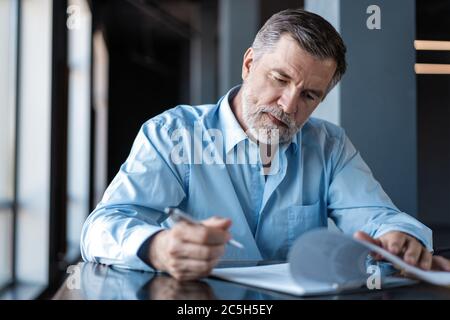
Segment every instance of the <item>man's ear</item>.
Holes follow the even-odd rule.
[[[252,48],[248,48],[244,55],[243,59],[242,72],[242,79],[244,80],[248,77],[250,70],[251,67],[253,63],[253,56],[254,52]]]

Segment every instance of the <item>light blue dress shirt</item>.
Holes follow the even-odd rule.
[[[85,222],[82,233],[81,250],[84,260],[143,270],[153,270],[136,255],[140,247],[155,232],[171,226],[170,218],[162,221],[164,207],[178,207],[200,220],[216,215],[232,219],[231,235],[245,246],[244,250],[227,245],[223,259],[238,259],[251,260],[270,259],[281,260],[286,259],[289,249],[297,237],[310,229],[328,226],[328,218],[332,219],[343,232],[352,234],[359,229],[376,238],[392,230],[403,231],[417,238],[431,251],[432,247],[432,233],[430,229],[409,215],[398,210],[386,194],[346,135],[343,129],[324,120],[310,118],[289,144],[282,145],[277,152],[269,175],[263,176],[260,157],[252,162],[249,156],[257,147],[242,130],[231,109],[229,103],[240,87],[234,87],[217,104],[195,106],[181,105],[167,111],[147,121],[139,131],[129,156],[107,189],[101,201]],[[207,129],[218,129],[222,133],[223,142],[212,132]],[[221,155],[222,160],[211,163],[209,155],[216,156]],[[195,134],[201,130],[200,143],[195,143]],[[199,161],[199,155],[206,155],[204,160]]]

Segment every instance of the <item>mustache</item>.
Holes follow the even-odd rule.
[[[261,106],[257,111],[258,114],[263,113],[268,113],[270,114],[285,124],[288,128],[292,128],[296,127],[296,123],[294,118],[286,113],[278,107],[272,106]]]

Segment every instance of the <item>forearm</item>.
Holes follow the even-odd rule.
[[[351,235],[357,231],[363,231],[375,238],[391,231],[398,231],[409,234],[419,240],[430,252],[432,248],[432,233],[430,229],[413,217],[399,210],[394,204],[373,175],[371,171],[349,140],[344,135],[341,140],[341,148],[337,148],[336,165],[332,172],[332,177],[328,194],[328,203],[329,215],[342,230]]]
[[[159,212],[131,205],[123,205],[119,206],[109,206],[98,208],[88,217],[83,227],[81,238],[81,250],[82,256],[85,261],[89,261],[107,264],[112,264],[120,267],[143,270],[152,270],[152,268],[138,256],[138,252],[144,242],[157,232],[162,229],[158,222]]]

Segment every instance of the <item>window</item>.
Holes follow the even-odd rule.
[[[0,186],[0,289],[12,288],[3,297],[27,298],[32,291],[48,282],[48,227],[49,149],[51,50],[52,0],[0,0]],[[15,286],[19,283],[39,284],[31,289],[19,294]]]
[[[15,106],[15,79],[17,34],[16,30],[17,24],[17,5],[16,1],[8,1],[2,0],[0,3],[0,224],[0,289],[4,287],[12,281],[13,275],[13,207],[14,181],[14,152]]]
[[[69,70],[68,135],[67,216],[67,252],[66,257],[69,262],[80,255],[79,248],[81,229],[90,209],[89,201],[90,151],[90,96],[91,26],[91,14],[87,2],[83,0],[70,0],[68,8],[68,60]]]
[[[0,298],[11,298],[28,299],[43,293],[43,289],[54,286],[65,273],[65,263],[71,263],[79,257],[79,242],[82,225],[90,209],[90,181],[91,65],[91,15],[87,0],[70,0],[66,2],[47,0],[0,0]]]
[[[20,66],[18,97],[19,103],[17,138],[18,157],[16,161],[17,169],[17,219],[15,263],[16,281],[46,285],[48,281],[49,247],[49,205],[50,183],[50,137],[51,111],[52,11],[53,2],[49,0],[21,0],[20,5],[20,58],[18,62]]]

